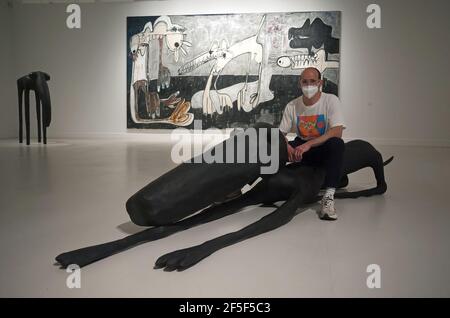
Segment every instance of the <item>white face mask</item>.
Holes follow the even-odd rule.
[[[308,98],[311,99],[319,90],[318,86],[313,85],[309,85],[307,86],[303,86],[302,89],[303,94]]]

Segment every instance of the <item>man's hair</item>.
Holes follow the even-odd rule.
[[[318,74],[319,81],[321,78],[321,72],[318,70],[320,69],[318,69],[314,67],[314,68]]]
[[[319,80],[321,80],[321,72],[319,71],[320,70],[314,67],[309,67],[307,68],[312,68],[313,69],[317,72]],[[301,76],[303,73],[302,71],[302,73]]]

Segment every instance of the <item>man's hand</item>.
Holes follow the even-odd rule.
[[[287,144],[288,160],[290,162],[294,162],[294,158],[295,150],[290,144]]]
[[[297,162],[301,161],[302,159],[303,154],[308,151],[312,147],[307,143],[305,143],[295,148],[294,156],[294,160]]]
[[[287,139],[285,133],[284,135],[286,139],[288,156],[288,161],[291,162],[301,162],[303,153],[307,152],[312,146],[310,142],[309,141],[295,148],[292,147],[289,143]]]

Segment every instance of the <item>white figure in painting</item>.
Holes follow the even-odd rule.
[[[200,93],[202,95],[201,103],[204,114],[212,114],[215,112],[222,114],[225,106],[229,107],[233,107],[233,101],[237,100],[238,109],[243,109],[248,112],[258,105],[260,100],[262,76],[263,47],[258,38],[266,17],[263,15],[256,34],[229,46],[226,40],[219,41],[214,41],[210,49],[206,52],[201,54],[189,62],[183,65],[179,70],[180,75],[188,73],[200,66],[210,61],[215,61],[210,72],[205,89],[201,92],[197,92],[192,98],[192,103],[197,102]],[[226,88],[220,91],[217,88],[217,82],[220,75],[227,64],[237,57],[248,53],[248,63],[246,73],[246,81]],[[249,70],[252,62],[258,64],[258,80],[252,83],[248,83]],[[212,77],[216,76],[214,83]],[[273,94],[270,98],[265,100],[273,99]],[[212,92],[211,86],[215,86]]]
[[[153,27],[151,22],[147,23],[141,32],[132,36],[130,40],[130,48],[132,59],[132,69],[130,89],[130,111],[133,122],[138,123],[169,123],[181,126],[186,126],[192,123],[194,116],[188,113],[190,107],[190,103],[177,97],[179,92],[172,93],[167,99],[160,99],[158,93],[161,88],[169,88],[170,82],[170,72],[162,63],[162,47],[163,39],[169,52],[174,53],[174,60],[178,61],[180,52],[186,56],[187,53],[184,47],[192,46],[189,42],[185,40],[185,28],[179,25],[171,23],[170,17],[166,16],[161,16],[154,22]],[[152,65],[149,62],[149,51],[151,43],[156,39],[160,46],[159,50],[158,79],[157,92],[149,92],[148,87],[151,79],[149,69]],[[146,109],[151,119],[140,118],[138,111],[138,101],[140,96],[145,96]],[[174,108],[172,115],[167,118],[160,119],[160,104],[161,102],[170,108]],[[172,106],[177,103],[176,107]]]

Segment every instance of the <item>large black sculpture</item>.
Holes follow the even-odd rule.
[[[42,127],[43,143],[46,144],[47,140],[46,128],[49,127],[51,120],[51,104],[49,90],[47,83],[50,79],[50,77],[47,73],[36,71],[29,74],[18,79],[17,82],[19,106],[19,143],[23,143],[23,96],[25,96],[25,117],[26,139],[26,144],[30,145],[30,104],[29,102],[30,90],[35,91],[36,110],[37,116],[38,138],[38,142],[41,142],[41,129]],[[40,120],[42,115],[42,121]]]
[[[324,181],[325,173],[321,167],[310,167],[297,163],[285,165],[287,158],[287,150],[284,136],[279,132],[279,146],[280,170],[274,175],[261,175],[263,179],[250,190],[238,198],[218,205],[211,204],[259,177],[261,162],[250,164],[201,164],[183,163],[146,186],[131,197],[126,203],[126,207],[132,221],[139,225],[154,226],[146,230],[112,242],[80,249],[58,255],[55,260],[64,268],[71,264],[76,264],[81,267],[140,244],[166,237],[172,234],[237,212],[245,206],[259,204],[267,205],[279,201],[286,201],[268,215],[238,231],[218,237],[199,245],[169,253],[156,260],[155,268],[163,268],[167,271],[187,269],[218,250],[251,237],[270,231],[287,223],[297,214],[297,208],[316,202],[320,199],[319,192]],[[384,163],[381,154],[370,144],[360,139],[346,143],[344,159],[342,186],[347,186],[349,174],[366,167],[373,169],[377,183],[375,188],[354,192],[335,193],[337,198],[352,198],[382,194],[386,191],[387,187],[384,176],[384,165],[391,161],[392,157]],[[224,145],[236,139],[235,136],[206,152],[212,155]],[[270,128],[268,124],[256,123],[255,128]],[[200,213],[189,216],[202,209]],[[246,147],[246,156],[250,150]]]

